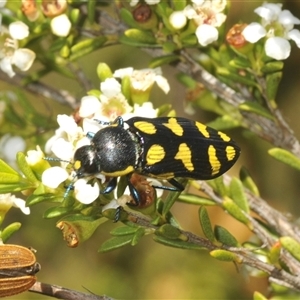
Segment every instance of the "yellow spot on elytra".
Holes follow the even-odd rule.
[[[134,167],[132,166],[128,166],[127,168],[123,170],[119,170],[114,172],[101,172],[102,174],[106,176],[117,177],[121,176],[126,175],[134,171]]]
[[[219,131],[218,132],[219,137],[220,136],[223,141],[227,142],[231,140],[230,137],[229,137],[225,134]]]
[[[81,161],[77,160],[74,162],[74,168],[75,170],[79,170],[81,166]]]
[[[230,146],[227,146],[225,150],[226,152],[226,156],[228,160],[229,161],[233,160],[236,155],[236,151],[235,151],[234,147]]]
[[[134,126],[140,130],[141,131],[147,134],[155,134],[156,132],[156,128],[152,123],[144,121],[138,121],[134,123]]]
[[[210,136],[208,131],[207,130],[207,126],[204,125],[204,124],[197,122],[195,122],[195,124],[198,129],[204,137],[209,138]]]
[[[151,146],[148,151],[146,157],[147,164],[152,165],[161,161],[165,156],[165,151],[163,147],[157,144],[155,144]]]
[[[221,164],[217,157],[216,152],[216,150],[214,146],[212,145],[210,145],[208,149],[209,160],[212,170],[212,175],[214,175],[218,174],[220,170]]]
[[[191,160],[192,156],[191,150],[190,149],[186,143],[183,143],[179,145],[179,149],[175,157],[175,159],[181,160],[187,170],[191,172],[194,170],[194,166]]]
[[[164,123],[163,125],[170,129],[175,135],[182,136],[184,131],[181,125],[177,122],[176,118],[169,118],[168,123]]]

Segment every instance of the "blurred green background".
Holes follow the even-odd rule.
[[[31,216],[25,216],[15,208],[10,211],[5,223],[20,221],[23,225],[21,230],[8,242],[37,248],[37,259],[43,269],[37,274],[39,281],[63,286],[69,288],[122,299],[252,299],[254,290],[267,294],[266,278],[250,278],[242,266],[217,261],[209,256],[208,252],[188,251],[170,248],[155,243],[150,236],[144,237],[136,247],[129,246],[104,254],[96,252],[101,244],[109,238],[109,231],[122,224],[115,224],[109,221],[100,227],[89,241],[74,249],[68,248],[62,238],[62,234],[55,226],[57,220],[46,220],[41,217],[49,204],[41,204],[31,208]],[[260,189],[261,194],[272,206],[285,213],[291,212],[296,220],[299,216],[300,175],[299,173],[269,157],[266,151],[272,146],[244,131],[237,129],[229,133],[242,148],[242,155],[238,162],[229,173],[237,176],[241,165],[245,166],[250,172]],[[300,137],[299,115],[300,111],[300,79],[299,74],[300,50],[293,46],[292,55],[286,62],[284,73],[277,100],[284,116],[295,132],[296,137]],[[99,88],[99,82],[96,76],[95,67],[99,62],[106,62],[113,70],[123,67],[132,66],[137,69],[145,68],[151,59],[147,54],[127,46],[116,46],[96,52],[80,61],[82,69],[92,81],[95,89]],[[178,84],[175,78],[176,70],[168,66],[163,68],[163,73],[169,80],[172,92],[166,96],[156,88],[151,98],[156,105],[167,102],[171,103],[181,112],[185,92],[182,86]],[[213,224],[219,224],[234,234],[241,243],[251,238],[251,234],[244,225],[238,223],[218,208],[208,208]],[[171,210],[186,230],[202,235],[198,220],[198,207],[176,203]],[[229,17],[228,27],[241,20],[251,22],[255,20],[254,8],[263,2],[250,1],[232,1],[232,7]],[[80,89],[75,81],[65,79],[55,74],[50,74],[44,78],[44,82],[52,85],[59,89],[67,89],[79,98],[85,95],[85,91]],[[30,95],[34,104],[44,109],[43,101],[47,101],[53,108],[52,118],[61,113],[71,114],[71,110],[67,107]],[[285,1],[284,8],[291,10],[300,19],[300,1]],[[53,299],[48,297],[26,292],[11,299]],[[211,114],[198,110],[194,118],[204,123],[213,119]],[[0,90],[10,88],[4,83],[0,82]]]

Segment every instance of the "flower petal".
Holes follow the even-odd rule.
[[[280,37],[272,37],[268,39],[265,44],[265,51],[267,55],[268,56],[277,60],[283,60],[290,56],[291,47],[290,43],[285,39]]]
[[[60,167],[56,166],[54,166],[44,171],[42,175],[42,183],[46,186],[54,189],[56,188],[69,177],[69,176],[68,172],[64,169]]]
[[[295,42],[298,48],[300,48],[300,31],[298,29],[294,29],[288,32],[288,38],[289,38]]]
[[[260,39],[266,35],[266,31],[264,27],[261,24],[254,22],[245,27],[242,33],[246,40],[251,43],[255,43]]]
[[[30,213],[30,208],[28,207],[26,207],[26,203],[23,199],[17,198],[15,198],[13,202],[14,202],[14,206],[19,208],[25,215],[29,215]]]
[[[15,51],[13,56],[12,59],[12,63],[17,66],[20,70],[25,71],[27,71],[32,65],[35,59],[36,55],[32,50],[24,48],[20,48]]]
[[[74,184],[74,190],[75,196],[77,200],[84,204],[89,204],[96,200],[100,193],[100,189],[98,184],[96,183],[93,184],[95,185],[88,184],[84,178],[77,180]]]
[[[195,32],[198,39],[199,44],[203,46],[206,46],[211,43],[217,40],[218,38],[218,30],[213,26],[207,24],[203,24],[199,26],[198,27]]]
[[[21,40],[27,37],[28,37],[29,33],[29,27],[24,23],[20,21],[18,21],[11,23],[9,26],[9,32],[12,38],[14,39]]]
[[[51,20],[51,27],[53,34],[57,35],[58,36],[64,37],[68,36],[69,33],[72,25],[67,15],[66,14],[62,14],[58,16],[57,16]]]

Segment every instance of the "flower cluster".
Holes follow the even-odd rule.
[[[100,85],[100,92],[98,96],[92,95],[84,96],[81,101],[81,105],[78,112],[82,125],[78,126],[73,117],[65,115],[58,115],[57,119],[59,126],[54,135],[47,143],[45,148],[47,153],[53,152],[61,161],[61,167],[52,167],[43,172],[42,179],[43,184],[51,188],[56,188],[63,182],[69,178],[74,184],[74,194],[76,199],[82,203],[89,204],[99,197],[100,189],[97,181],[92,185],[88,183],[91,178],[83,178],[77,179],[75,171],[70,175],[66,168],[73,159],[74,153],[80,147],[90,144],[90,139],[86,136],[90,132],[95,133],[104,126],[95,121],[96,120],[111,122],[115,120],[117,116],[121,116],[125,120],[134,116],[157,117],[157,109],[154,109],[152,103],[144,100],[148,99],[150,90],[155,82],[162,88],[164,92],[169,92],[169,86],[166,80],[161,74],[161,69],[147,69],[138,71],[130,68],[117,70],[112,76],[105,79]],[[140,104],[135,103],[131,106],[123,93],[121,85],[115,78],[126,78],[130,80],[130,84],[128,92],[133,99],[136,93],[136,99],[141,98]],[[106,178],[100,174],[96,177],[104,182]]]
[[[255,9],[255,13],[261,17],[261,23],[254,22],[248,25],[243,31],[243,35],[248,42],[255,43],[261,39],[265,38],[264,48],[267,55],[268,56],[277,60],[283,60],[290,56],[291,46],[288,40],[293,40],[300,49],[300,30],[294,29],[294,25],[300,24],[300,20],[291,14],[291,12],[287,10],[282,10],[282,4],[264,3],[263,5]]]

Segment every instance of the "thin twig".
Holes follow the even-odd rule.
[[[38,282],[36,282],[28,291],[32,292],[49,296],[55,298],[59,299],[72,300],[113,300],[113,298],[103,295],[105,296],[99,296],[94,294],[90,294],[84,293],[77,291],[68,289],[60,286]]]

